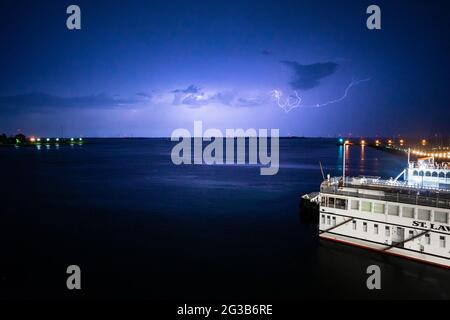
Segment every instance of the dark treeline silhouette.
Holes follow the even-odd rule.
[[[0,144],[6,145],[9,144],[25,143],[27,140],[26,136],[23,134],[16,134],[18,135],[8,137],[7,135],[3,133],[3,134],[0,135]]]

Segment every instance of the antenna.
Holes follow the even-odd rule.
[[[325,181],[325,177],[322,164],[319,160],[319,163],[322,175],[324,181]]]
[[[342,186],[345,186],[345,173],[346,157],[346,147],[347,141],[344,141],[343,146],[343,161],[342,176],[343,180],[342,182]]]
[[[411,148],[408,148],[408,166],[409,168],[410,160],[411,152]]]

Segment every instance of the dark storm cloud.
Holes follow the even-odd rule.
[[[137,99],[127,99],[114,97],[106,94],[102,94],[86,96],[66,97],[55,96],[43,93],[29,93],[31,94],[26,94],[10,96],[0,96],[0,112],[11,112],[15,113],[28,112],[38,112],[53,109],[80,108],[105,108],[123,107],[136,104],[141,100]]]
[[[291,68],[294,73],[293,79],[290,83],[293,89],[308,90],[316,87],[320,85],[320,80],[335,73],[338,67],[338,64],[334,62],[327,62],[317,63],[306,65],[300,64],[294,61],[281,61],[281,63]]]
[[[137,95],[137,96],[149,99],[152,98],[152,95],[145,92],[139,92],[135,94]]]
[[[185,89],[177,89],[172,91],[172,93],[179,93],[192,94],[199,93],[201,89],[197,86],[195,85],[191,85]]]

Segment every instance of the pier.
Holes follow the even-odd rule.
[[[433,141],[429,139],[412,139],[400,138],[396,139],[390,138],[362,138],[358,139],[352,138],[345,139],[343,138],[339,138],[337,145],[341,146],[344,145],[365,147],[365,146],[391,153],[403,155],[409,155],[416,158],[430,157],[434,158],[436,162],[443,162],[450,161],[450,140],[447,145],[441,139],[438,141]]]

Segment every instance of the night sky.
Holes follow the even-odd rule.
[[[62,134],[91,137],[120,136],[148,137],[169,136],[174,129],[182,127],[193,130],[193,120],[203,120],[205,127],[224,128],[279,128],[281,135],[331,136],[351,134],[355,136],[409,136],[449,135],[450,13],[449,1],[238,1],[134,1],[42,1],[0,0],[0,132],[12,134],[20,130],[28,135],[55,136]],[[66,7],[71,4],[80,5],[82,14],[82,29],[69,31],[66,27]],[[382,14],[382,30],[367,30],[366,25],[366,8],[372,4],[380,5]],[[282,93],[282,99],[301,97],[300,107],[289,110],[282,110],[272,95],[274,89]]]

